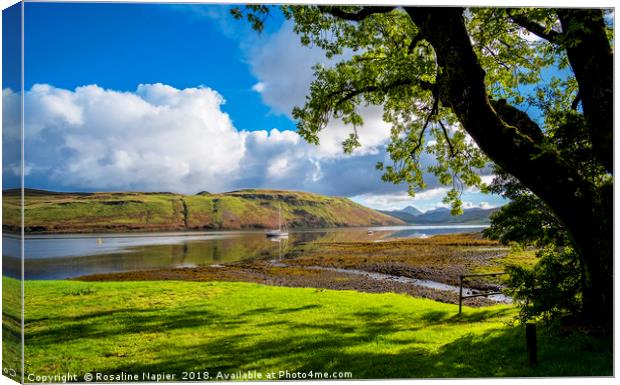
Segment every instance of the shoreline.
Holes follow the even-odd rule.
[[[72,229],[56,231],[24,231],[24,238],[35,239],[39,236],[43,236],[46,238],[54,238],[55,235],[59,238],[66,238],[71,236],[88,237],[93,237],[97,236],[107,238],[127,236],[128,237],[145,236],[176,235],[218,234],[221,233],[263,233],[269,231],[269,228],[263,227],[250,227],[246,228],[197,228],[193,229],[179,228],[155,228],[150,230],[147,228],[123,228],[119,230],[89,229],[78,230]],[[388,231],[390,230],[394,231],[410,229],[414,230],[443,229],[457,228],[470,229],[486,228],[491,225],[488,223],[440,223],[436,224],[421,224],[387,225],[340,226],[330,227],[310,227],[288,228],[289,232],[296,233],[300,233],[343,230],[359,230],[368,229],[380,231],[384,230]],[[17,239],[21,238],[21,233],[9,229],[3,228],[3,236]]]
[[[352,290],[371,293],[404,293],[414,297],[427,298],[446,303],[458,303],[458,293],[453,290],[442,290],[411,284],[414,280],[432,281],[445,285],[458,285],[458,275],[476,273],[481,267],[500,271],[501,265],[496,263],[509,253],[496,242],[483,239],[480,233],[461,234],[440,235],[424,239],[413,238],[376,242],[339,242],[309,243],[300,245],[276,260],[261,259],[213,265],[163,268],[138,271],[96,274],[72,278],[79,281],[216,281],[249,282],[274,286],[297,287],[338,290]],[[473,279],[468,283],[468,289],[480,291],[496,291],[502,288],[501,282],[496,279],[486,277]],[[471,306],[484,306],[498,304],[496,300],[480,297],[465,300],[464,304]],[[372,276],[390,276],[390,279],[377,279]]]
[[[159,281],[225,282],[244,282],[262,284],[268,286],[290,287],[297,288],[314,288],[318,290],[350,290],[368,293],[392,293],[407,294],[413,297],[429,299],[444,303],[458,304],[458,294],[451,291],[433,289],[389,280],[379,281],[357,274],[320,270],[291,266],[284,267],[274,266],[267,261],[231,265],[207,266],[151,270],[117,273],[95,274],[75,278],[70,280],[89,282]],[[498,305],[497,301],[487,299],[482,297],[465,300],[464,305],[476,307]]]

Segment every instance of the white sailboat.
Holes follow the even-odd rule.
[[[266,236],[269,237],[273,238],[277,237],[281,238],[288,237],[288,232],[282,230],[281,215],[281,205],[279,205],[278,216],[278,229],[276,230],[271,230],[266,233]]]

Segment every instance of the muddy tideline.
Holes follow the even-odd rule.
[[[397,239],[385,241],[311,242],[296,245],[279,259],[262,259],[198,267],[172,268],[84,276],[76,279],[84,281],[145,281],[162,280],[251,282],[277,286],[300,287],[311,287],[319,289],[350,290],[374,293],[395,292],[450,303],[458,303],[458,294],[452,291],[435,289],[402,282],[398,279],[404,277],[458,286],[460,275],[504,271],[507,265],[533,266],[536,262],[535,251],[514,251],[494,241],[483,238],[480,233],[438,235],[429,238]],[[503,281],[505,277],[477,277],[469,279],[466,286],[475,290],[500,290],[504,288]],[[469,299],[465,302],[472,307],[498,303],[483,297]],[[392,278],[377,280],[359,272],[386,274]]]

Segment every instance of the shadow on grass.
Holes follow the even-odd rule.
[[[540,365],[534,369],[527,365],[524,331],[518,327],[501,329],[488,336],[467,334],[436,349],[428,349],[425,342],[406,332],[455,323],[473,323],[504,314],[508,309],[482,311],[472,314],[461,315],[440,311],[428,312],[421,316],[423,326],[406,327],[404,323],[390,320],[390,314],[382,309],[348,313],[347,318],[336,321],[310,323],[301,318],[290,317],[284,320],[256,323],[255,315],[273,311],[280,314],[294,314],[304,310],[320,310],[320,304],[281,309],[263,308],[239,314],[233,319],[222,316],[210,309],[197,306],[161,316],[156,309],[143,310],[133,309],[89,313],[75,317],[67,316],[40,318],[27,323],[35,328],[26,334],[26,344],[52,349],[54,345],[79,339],[105,338],[144,333],[172,333],[181,329],[192,329],[205,326],[240,331],[225,336],[209,338],[204,342],[179,347],[169,342],[156,343],[148,348],[153,358],[147,363],[140,357],[108,363],[108,367],[98,369],[109,374],[118,373],[166,372],[179,374],[184,371],[230,372],[240,370],[264,370],[266,361],[271,366],[290,371],[352,372],[355,378],[395,378],[531,376],[612,375],[611,348],[601,348],[605,343],[585,338],[580,340],[540,333]],[[264,334],[244,333],[243,325],[253,324],[269,332]],[[388,353],[373,349],[374,344],[391,346]],[[395,339],[389,337],[402,332],[406,336]],[[348,321],[355,326],[347,326]]]
[[[188,307],[179,312],[172,313],[166,312],[164,317],[157,311],[166,309],[126,309],[111,311],[94,312],[76,316],[52,316],[34,319],[35,320],[26,319],[26,329],[36,329],[27,331],[25,336],[26,344],[49,345],[61,344],[79,339],[105,338],[111,335],[118,336],[125,334],[147,333],[156,333],[178,329],[192,329],[200,326],[217,324],[222,327],[228,327],[245,324],[242,319],[224,319],[215,312],[200,306],[192,308]],[[111,325],[118,325],[110,330]],[[102,323],[107,326],[102,328]]]
[[[436,351],[430,351],[422,347],[408,347],[390,354],[374,352],[369,348],[357,353],[355,347],[378,341],[383,337],[402,330],[386,322],[377,322],[367,318],[367,325],[361,329],[349,330],[333,324],[306,325],[293,322],[282,323],[281,327],[310,328],[323,330],[327,333],[318,335],[312,334],[299,337],[281,337],[270,335],[251,343],[245,343],[233,337],[220,338],[176,352],[155,364],[134,363],[113,368],[111,372],[124,372],[135,373],[159,371],[178,373],[189,370],[207,370],[214,375],[219,371],[228,372],[239,370],[264,370],[263,361],[267,358],[282,370],[305,372],[314,371],[326,372],[343,371],[352,372],[354,378],[434,378],[501,377],[612,375],[612,347],[601,349],[601,344],[586,343],[567,346],[567,342],[575,342],[558,336],[540,336],[540,365],[533,368],[527,364],[524,331],[519,327],[508,328],[487,338],[478,336],[467,335],[443,346]],[[416,345],[413,338],[394,342],[394,345]]]

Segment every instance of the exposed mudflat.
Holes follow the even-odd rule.
[[[427,298],[448,303],[458,303],[458,294],[452,291],[438,290],[389,280],[379,281],[361,275],[299,267],[282,267],[274,266],[265,261],[223,266],[211,266],[188,268],[154,270],[133,272],[93,275],[77,278],[84,281],[142,281],[165,280],[202,281],[230,281],[251,282],[268,285],[295,287],[310,287],[320,289],[343,290],[353,290],[372,293],[384,293],[388,292],[403,293],[418,297]],[[483,298],[472,298],[466,304],[473,306],[481,306],[494,304],[498,302]]]
[[[442,285],[458,285],[459,275],[474,273],[481,269],[497,271],[504,270],[500,260],[509,251],[499,248],[497,243],[484,239],[478,234],[462,234],[437,236],[425,239],[412,239],[376,242],[308,243],[296,248],[277,261],[261,260],[195,267],[173,268],[85,276],[77,279],[87,281],[132,281],[155,280],[216,281],[239,281],[281,286],[339,290],[354,290],[373,293],[395,292],[450,303],[458,303],[458,292]],[[467,281],[467,286],[476,291],[501,290],[498,278],[476,277]],[[466,304],[472,306],[481,306],[499,303],[499,301],[481,297],[464,300]],[[438,284],[430,287],[415,283],[416,280],[431,281]]]

